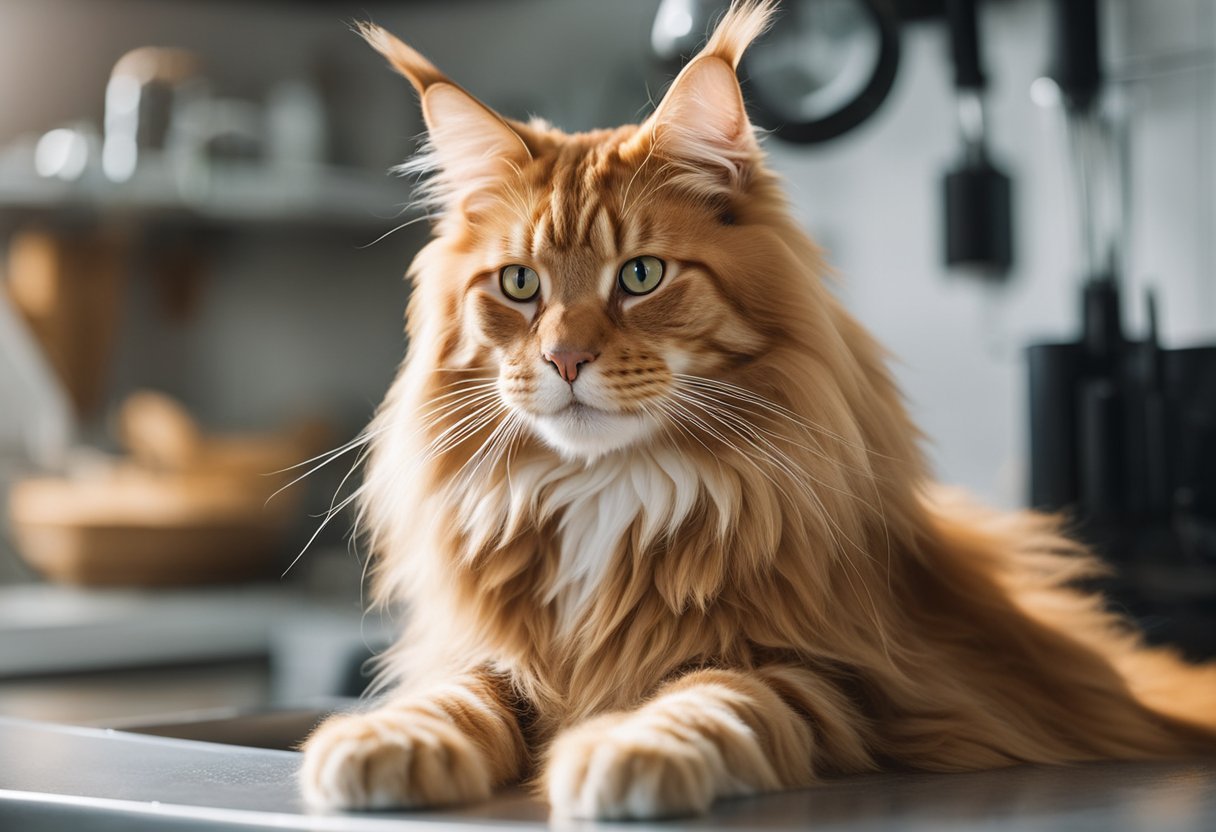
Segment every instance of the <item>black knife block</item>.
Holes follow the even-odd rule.
[[[1065,514],[1076,533],[1114,567],[1113,575],[1100,583],[1115,607],[1137,619],[1151,642],[1175,644],[1193,658],[1216,658],[1216,345],[1174,350],[1161,349],[1156,336],[1155,313],[1150,301],[1150,335],[1143,341],[1125,340],[1119,320],[1119,295],[1112,281],[1098,280],[1085,287],[1083,336],[1074,342],[1035,344],[1028,348],[1030,408],[1030,504],[1037,509]]]

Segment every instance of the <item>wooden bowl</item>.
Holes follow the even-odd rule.
[[[87,479],[47,478],[27,480],[16,485],[9,496],[12,524],[20,553],[32,567],[50,580],[89,586],[162,586],[241,581],[265,575],[274,564],[298,503],[286,493],[266,506],[270,486],[277,482],[205,473],[155,472],[128,466],[120,467],[107,475]]]

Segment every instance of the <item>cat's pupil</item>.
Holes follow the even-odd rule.
[[[635,261],[635,275],[639,284],[644,284],[647,272],[646,265],[640,258]]]
[[[518,289],[522,291],[526,287],[525,270],[523,267],[517,269],[516,281]]]

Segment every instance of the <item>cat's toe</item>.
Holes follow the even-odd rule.
[[[432,716],[381,711],[332,718],[319,727],[305,745],[300,780],[303,797],[310,806],[324,810],[414,808],[468,802],[488,798],[491,790],[490,777],[483,756],[475,744],[451,723]]]
[[[632,731],[623,725],[605,733],[581,732],[559,739],[550,758],[547,781],[550,806],[555,817],[589,819],[641,819],[685,816],[703,813],[708,810],[716,795],[720,762],[714,750],[699,743],[660,732]]]

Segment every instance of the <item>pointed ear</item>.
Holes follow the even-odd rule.
[[[530,150],[521,135],[499,115],[449,79],[418,52],[382,28],[363,22],[357,29],[371,46],[387,58],[391,66],[409,80],[421,97],[422,113],[427,126],[428,138],[425,150],[397,168],[404,173],[432,174],[419,195],[438,209],[469,207],[468,198],[485,190],[487,186],[511,171],[513,167],[530,158]]]
[[[735,0],[715,29],[704,49],[681,71],[656,110],[641,128],[637,141],[650,141],[649,150],[677,165],[682,171],[677,177],[681,184],[707,196],[715,196],[736,190],[744,184],[750,169],[757,161],[758,145],[747,115],[735,70],[747,46],[765,31],[776,11],[776,0]]]
[[[466,203],[469,197],[484,192],[488,186],[517,170],[520,163],[530,158],[529,149],[520,135],[497,114],[460,88],[450,83],[438,83],[430,86],[422,96],[423,113],[428,129],[428,150],[404,166],[407,171],[432,172],[432,178],[423,188],[443,207],[465,207],[471,210],[476,206]]]
[[[681,184],[706,196],[714,196],[736,190],[743,186],[758,149],[733,67],[716,56],[704,56],[696,59],[683,70],[643,129],[649,133],[655,154],[675,163],[683,171],[679,176]]]

